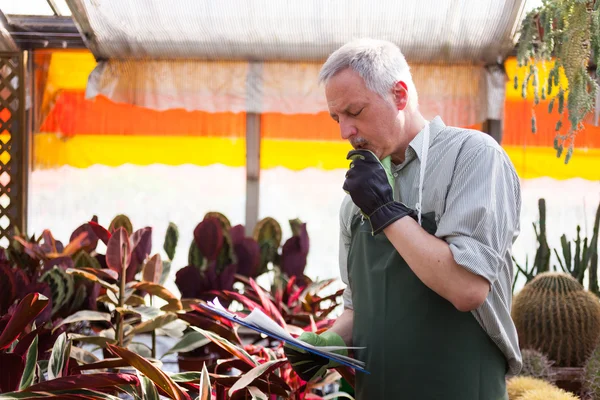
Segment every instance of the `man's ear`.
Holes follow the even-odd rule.
[[[408,103],[409,96],[408,89],[406,83],[402,81],[398,81],[394,86],[393,91],[394,101],[397,107],[397,109],[401,111],[405,109]]]

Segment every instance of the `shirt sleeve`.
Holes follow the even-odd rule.
[[[351,232],[349,222],[351,213],[352,203],[348,195],[343,202],[340,210],[339,219],[340,223],[339,244],[339,264],[341,281],[346,285],[342,296],[344,307],[345,308],[353,309],[351,288],[349,283],[347,266],[348,262],[348,255],[351,238]]]
[[[486,143],[459,152],[453,178],[447,193],[445,209],[439,220],[436,235],[448,243],[456,263],[473,273],[485,278],[492,284],[498,277],[499,270],[506,264],[506,257],[510,257],[510,252],[514,239],[518,233],[521,203],[520,182],[512,164],[503,150]]]

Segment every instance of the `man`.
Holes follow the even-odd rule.
[[[342,345],[362,347],[354,356],[364,361],[370,374],[356,373],[356,399],[395,399],[493,400],[507,398],[505,376],[520,371],[521,359],[516,330],[510,316],[513,272],[510,247],[518,235],[521,203],[519,179],[506,153],[492,138],[482,132],[446,126],[439,117],[427,122],[419,112],[417,93],[407,64],[400,50],[390,42],[363,39],[350,42],[331,54],[320,72],[331,116],[340,125],[341,135],[355,148],[347,156],[351,163],[343,187],[348,194],[342,204],[340,214],[340,265],[342,281],[347,285],[344,295],[344,310],[330,330],[321,334],[305,333],[299,338],[314,345]],[[337,365],[317,356],[287,347],[286,352],[295,371],[306,380],[311,379]]]

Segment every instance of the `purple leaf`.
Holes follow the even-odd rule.
[[[31,293],[20,301],[7,324],[0,335],[0,350],[6,349],[24,330],[47,305],[49,300],[38,293]]]
[[[93,220],[88,222],[89,225],[92,230],[100,240],[102,240],[105,245],[107,245],[110,238],[111,238],[111,234],[107,229],[100,225],[95,221],[94,222]]]
[[[0,263],[0,288],[2,288],[0,291],[0,315],[6,314],[9,308],[12,304],[16,296],[16,290],[17,286],[15,277],[12,270],[8,264],[4,263]]]
[[[152,227],[147,227],[138,230],[131,235],[132,253],[131,259],[127,273],[127,282],[134,280],[136,274],[139,272],[142,265],[145,260],[150,253],[152,248]]]
[[[234,245],[241,242],[244,239],[245,235],[245,229],[243,225],[239,224],[231,228],[229,232],[230,232],[230,236]]]
[[[39,293],[43,295],[48,298],[48,304],[46,308],[36,317],[35,321],[37,325],[39,325],[50,321],[53,301],[52,300],[52,294],[51,289],[48,283],[44,282],[32,282],[26,289],[26,295],[32,293]]]
[[[72,233],[70,237],[69,242],[71,242],[78,237],[81,233],[86,232],[87,234],[87,239],[86,244],[82,247],[86,252],[90,253],[96,249],[97,245],[99,239],[95,232],[92,228],[89,223],[86,223],[81,225]]]
[[[198,298],[202,291],[202,284],[203,280],[204,280],[200,271],[197,267],[189,265],[177,271],[176,275],[175,282],[181,294],[181,298]]]
[[[202,255],[210,261],[216,260],[216,259],[220,252],[224,241],[222,225],[218,219],[214,217],[208,217],[198,224],[194,231],[194,240]]]
[[[106,260],[108,267],[118,273],[120,276],[125,273],[131,257],[131,245],[129,237],[125,229],[121,227],[114,232],[108,242],[106,253]]]
[[[17,268],[12,271],[15,279],[16,291],[16,295],[17,299],[21,299],[28,293],[27,289],[30,284],[30,278],[24,270],[20,268]]]
[[[31,386],[24,390],[25,392],[34,391],[38,391],[42,392],[49,391],[81,389],[94,389],[107,387],[112,388],[121,385],[139,385],[139,381],[137,377],[131,374],[119,373],[98,373],[90,374],[69,376],[58,378],[48,381],[41,382]]]
[[[0,371],[3,371],[0,374],[0,393],[6,393],[15,391],[19,388],[19,384],[25,367],[25,362],[23,358],[16,354],[8,353],[0,354]]]
[[[306,265],[309,246],[309,239],[305,223],[301,225],[299,234],[288,239],[282,248],[281,263],[281,269],[288,277],[295,276],[299,279],[303,277]]]
[[[233,289],[233,285],[235,281],[235,275],[237,271],[237,265],[231,264],[226,267],[219,275],[219,287],[213,289],[224,291],[222,290],[228,290],[228,291]]]
[[[241,275],[248,277],[255,277],[257,273],[260,262],[260,248],[257,242],[251,238],[242,238],[242,240],[238,242],[234,242],[234,251],[237,257],[238,273]]]

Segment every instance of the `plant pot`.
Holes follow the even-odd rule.
[[[555,375],[555,385],[564,390],[572,393],[579,396],[582,394],[582,386],[583,368],[579,367],[554,367],[553,371]]]
[[[217,361],[219,358],[219,354],[215,353],[211,353],[206,355],[198,356],[191,356],[184,353],[179,353],[177,359],[180,372],[189,371],[202,371],[204,365],[206,364],[207,369],[211,369],[211,367],[215,366]]]

